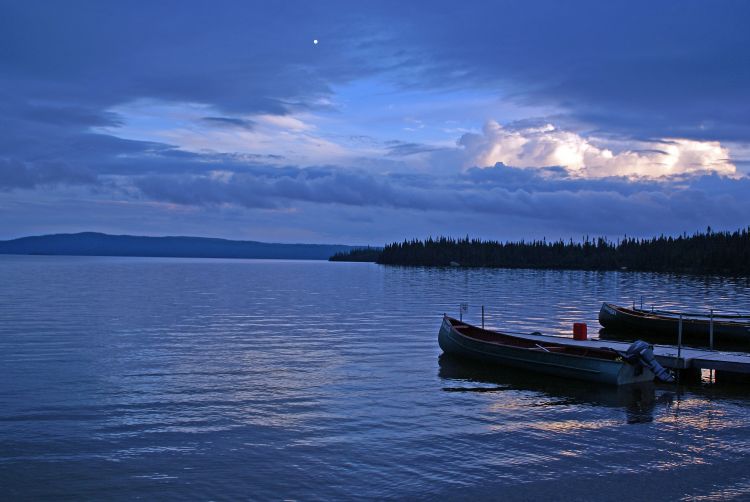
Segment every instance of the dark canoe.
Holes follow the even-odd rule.
[[[648,369],[625,362],[619,353],[612,349],[566,345],[553,342],[535,340],[488,330],[467,324],[444,315],[438,338],[441,349],[447,354],[563,377],[616,385],[620,385],[654,380],[654,374]]]
[[[650,334],[671,337],[677,342],[680,312],[654,311],[627,308],[604,302],[600,310],[599,317],[600,324],[608,330],[636,334],[638,338],[647,339]],[[715,315],[713,321],[713,328],[714,342],[750,342],[750,319],[740,316],[729,316]],[[682,334],[684,342],[708,345],[711,320],[710,316],[684,313],[682,321]]]

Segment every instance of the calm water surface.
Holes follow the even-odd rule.
[[[642,498],[715,500],[750,499],[750,392],[741,387],[651,385],[621,390],[472,365],[440,357],[436,336],[443,311],[456,315],[458,302],[470,303],[469,320],[478,322],[479,306],[487,305],[487,324],[510,330],[568,334],[573,321],[586,321],[594,332],[600,301],[658,301],[660,306],[706,307],[729,304],[750,311],[750,285],[746,279],[699,278],[623,272],[599,273],[568,271],[424,269],[347,263],[0,256],[0,498],[5,499],[251,499],[255,500],[408,499],[495,499]]]

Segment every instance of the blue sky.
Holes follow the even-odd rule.
[[[0,1],[0,238],[89,230],[147,235],[195,235],[269,241],[374,244],[430,235],[464,235],[500,239],[674,234],[704,229],[733,229],[750,225],[750,93],[750,4],[740,1],[608,2],[511,1],[417,2],[196,2]]]

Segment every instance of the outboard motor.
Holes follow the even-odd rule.
[[[651,346],[647,343],[638,339],[630,345],[626,352],[626,357],[629,362],[636,362],[651,370],[660,381],[670,383],[675,381],[671,372],[659,364],[655,358]]]

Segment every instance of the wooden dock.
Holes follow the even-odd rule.
[[[678,346],[662,345],[654,344],[654,354],[657,360],[662,366],[675,370],[714,370],[719,372],[737,375],[750,375],[750,353],[736,352],[730,352],[682,347],[678,354]],[[514,334],[514,336],[541,341],[554,342],[560,344],[598,348],[608,347],[623,352],[630,346],[629,342],[596,339],[582,340],[575,340],[567,337],[532,334]]]

